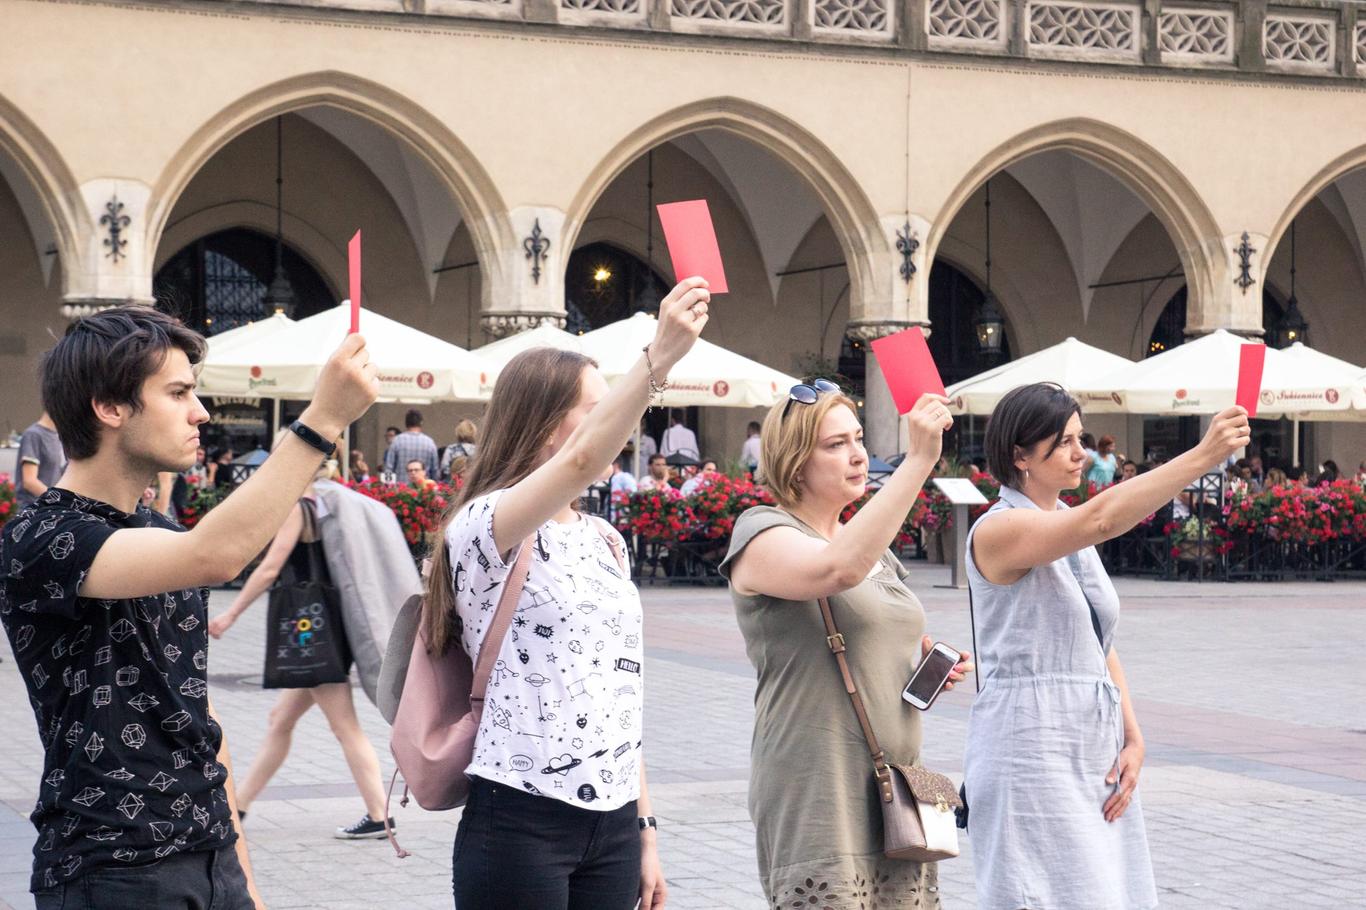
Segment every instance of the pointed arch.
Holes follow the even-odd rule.
[[[629,165],[650,149],[684,135],[706,129],[724,130],[749,140],[786,163],[812,187],[830,221],[849,266],[852,287],[851,316],[855,319],[876,294],[878,257],[889,255],[889,244],[880,232],[878,215],[856,179],[820,139],[781,113],[743,99],[727,96],[697,101],[657,116],[622,138],[589,174],[570,205],[563,231],[566,249],[573,249],[590,211],[609,186]]]

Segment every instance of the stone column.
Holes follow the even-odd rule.
[[[536,207],[524,207],[513,210],[509,216],[516,241],[515,246],[499,251],[497,260],[488,271],[490,279],[484,296],[481,324],[486,335],[496,339],[547,323],[562,328],[565,323],[564,294],[564,275],[570,253],[562,242],[564,213],[556,209]]]
[[[870,345],[873,340],[899,332],[918,324],[905,321],[882,320],[878,321],[857,321],[849,323],[847,335],[864,343],[866,371],[864,416],[865,444],[869,452],[883,458],[887,458],[901,451],[900,417]],[[921,330],[928,336],[928,327],[920,325]]]
[[[1188,337],[1204,335],[1220,328],[1249,337],[1259,337],[1263,334],[1262,315],[1262,294],[1269,238],[1264,233],[1240,232],[1222,237],[1223,263],[1214,263],[1215,268],[1205,281],[1188,279],[1188,309],[1185,333]]]
[[[61,263],[67,275],[63,314],[72,318],[112,306],[130,303],[153,304],[151,266],[155,252],[147,235],[147,204],[150,192],[145,184],[133,179],[101,178],[86,182],[80,189],[89,214],[89,230],[84,231],[72,261]]]

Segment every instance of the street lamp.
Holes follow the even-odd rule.
[[[282,116],[277,116],[277,170],[276,181],[277,195],[276,204],[277,226],[274,248],[274,272],[272,280],[263,298],[263,303],[268,315],[271,313],[291,315],[295,307],[295,294],[283,267],[282,206]]]
[[[1285,311],[1273,330],[1273,340],[1276,347],[1286,348],[1297,342],[1307,344],[1308,325],[1299,308],[1295,291],[1296,273],[1296,250],[1295,223],[1292,219],[1291,230],[1291,256],[1290,275],[1291,281],[1290,294]]]
[[[974,329],[977,337],[979,352],[992,359],[1000,353],[1004,331],[1004,318],[991,288],[991,226],[990,209],[991,205],[990,180],[985,185],[985,239],[986,245],[985,266],[986,288],[985,298],[973,322]]]

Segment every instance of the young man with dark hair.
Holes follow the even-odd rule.
[[[42,396],[71,461],[60,480],[0,533],[0,615],[27,688],[46,756],[37,804],[30,817],[38,833],[31,882],[38,908],[149,907],[247,908],[258,902],[237,820],[227,747],[207,695],[207,586],[230,581],[273,538],[343,428],[365,412],[379,391],[362,337],[350,335],[324,367],[314,399],[275,454],[190,532],[137,502],[158,471],[183,471],[195,463],[200,426],[210,419],[194,392],[205,340],[170,317],[146,306],[124,306],[77,320],[40,364]]]
[[[421,412],[415,409],[410,409],[405,416],[405,432],[396,436],[389,446],[384,457],[384,471],[389,474],[398,475],[400,467],[406,471],[407,464],[414,460],[422,462],[428,478],[440,477],[440,459],[438,449],[433,439],[422,431],[423,419]]]

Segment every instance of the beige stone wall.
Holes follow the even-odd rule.
[[[274,116],[318,105],[337,107],[393,133],[429,168],[464,218],[439,263],[414,243],[396,203],[352,149],[299,116],[290,116],[290,152],[308,165],[287,178],[287,237],[336,288],[344,285],[344,242],[357,225],[368,230],[367,297],[376,309],[465,346],[480,343],[483,313],[553,312],[563,299],[562,270],[574,246],[599,239],[641,252],[640,154],[657,145],[657,199],[704,196],[712,201],[734,291],[716,310],[710,338],[783,369],[819,343],[829,357],[846,322],[924,321],[928,272],[937,254],[981,280],[981,191],[985,178],[1040,150],[1065,149],[1120,177],[1152,209],[1103,269],[1107,279],[1162,273],[1179,261],[1191,290],[1191,330],[1260,328],[1260,282],[1243,293],[1235,287],[1237,237],[1250,234],[1256,283],[1273,257],[1272,280],[1283,288],[1285,232],[1292,214],[1365,159],[1366,94],[1354,83],[955,58],[826,45],[794,47],[751,41],[397,17],[259,5],[0,2],[8,40],[0,62],[0,148],[19,155],[55,223],[60,262],[44,286],[29,243],[0,243],[5,320],[26,338],[28,354],[0,356],[29,371],[44,327],[60,328],[59,301],[146,299],[156,264],[188,241],[226,226],[271,227]],[[1097,290],[1085,314],[1068,250],[1044,210],[1008,173],[993,182],[994,284],[1011,320],[1012,345],[1022,355],[1070,335],[1135,357],[1164,300],[1135,317],[1133,289]],[[700,129],[725,129],[767,149],[774,165],[799,171],[826,214],[787,262],[764,261],[752,215],[670,140]],[[1360,361],[1366,348],[1361,255],[1334,219],[1314,202],[1300,220],[1300,297],[1322,350]],[[106,258],[97,219],[115,193],[133,218],[126,260]],[[1315,430],[1316,449],[1347,465],[1366,457],[1366,428],[1326,427]],[[813,274],[773,280],[777,270],[846,259],[847,294],[817,302]],[[704,448],[737,451],[747,414],[717,411],[701,421]],[[553,243],[541,280],[533,282],[521,242],[536,219]],[[915,280],[900,280],[894,230],[909,220],[920,242]],[[402,406],[384,406],[361,427],[358,440],[373,456],[383,424],[400,422]],[[0,418],[26,425],[36,394],[12,390],[0,405]],[[10,193],[0,192],[0,223],[7,239],[28,232]],[[444,443],[457,416],[478,408],[428,408],[433,435]],[[116,91],[91,90],[109,84],[107,47],[120,48]],[[432,267],[478,259],[481,267],[429,278]],[[893,419],[870,395],[869,417],[879,431]],[[843,280],[835,269],[825,275],[828,296]],[[821,306],[837,310],[820,338]],[[663,244],[656,243],[656,264],[668,274]],[[1121,436],[1136,451],[1133,420]]]

